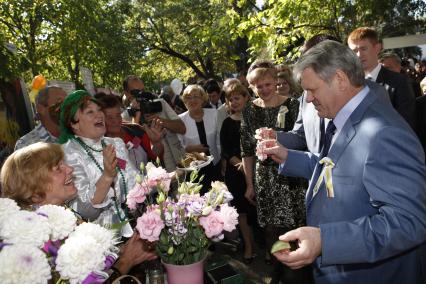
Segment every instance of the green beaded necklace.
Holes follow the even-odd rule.
[[[103,172],[104,170],[98,162],[93,155],[91,151],[98,152],[102,152],[104,147],[106,146],[106,145],[103,139],[101,141],[102,149],[97,149],[93,148],[88,145],[78,137],[74,137],[74,138],[82,147],[85,151],[89,157],[95,164],[100,171]],[[114,197],[113,197],[115,209],[116,209],[117,215],[120,221],[123,222],[127,220],[128,212],[127,213],[127,208],[124,208],[124,217],[121,216],[117,200],[117,194],[115,188],[116,187],[112,187],[114,192]],[[116,170],[118,171],[120,175],[124,190],[125,197],[127,197],[127,184],[123,173],[121,169],[117,166],[116,165]]]

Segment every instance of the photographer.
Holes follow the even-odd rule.
[[[179,117],[168,104],[165,100],[156,98],[153,94],[144,91],[144,82],[135,75],[131,75],[126,77],[123,83],[124,94],[130,103],[130,108],[128,108],[124,111],[123,116],[132,115],[132,118],[135,123],[144,124],[150,124],[155,120],[159,121],[167,131],[163,140],[164,146],[164,155],[163,159],[166,170],[170,172],[175,170],[177,162],[179,162],[184,154],[184,150],[178,139],[176,134],[185,134],[186,130],[185,126]]]

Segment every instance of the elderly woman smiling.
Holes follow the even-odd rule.
[[[190,85],[185,88],[182,97],[182,99],[188,111],[185,112],[179,115],[186,127],[186,133],[178,136],[186,152],[202,152],[208,155],[212,155],[214,159],[212,164],[210,164],[200,170],[199,176],[204,175],[204,179],[201,182],[203,186],[201,193],[205,193],[209,187],[212,181],[217,180],[219,171],[217,166],[220,159],[220,144],[216,130],[217,110],[204,108],[202,107],[208,100],[208,95],[200,85]]]
[[[73,168],[65,163],[64,158],[64,153],[60,145],[42,142],[38,142],[18,150],[8,157],[1,170],[1,176],[2,196],[13,199],[23,208],[29,209],[43,205],[51,204],[60,206],[65,204],[77,196],[77,189],[74,182]],[[156,258],[155,253],[145,251],[142,241],[137,234],[134,234],[131,239],[121,246],[119,257],[112,270],[107,272],[114,275],[110,279],[118,276],[117,274],[127,274],[132,267],[144,261]]]
[[[116,228],[120,228],[119,236],[130,237],[133,233],[128,221],[125,204],[127,193],[134,185],[137,172],[133,165],[129,161],[128,154],[124,142],[119,138],[104,137],[106,131],[104,114],[98,102],[86,91],[78,90],[68,95],[61,106],[60,125],[62,131],[58,142],[63,143],[66,163],[74,168],[75,184],[78,191],[78,196],[70,202],[70,206],[84,218],[99,224]]]

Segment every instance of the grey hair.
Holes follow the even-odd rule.
[[[293,70],[296,81],[300,83],[301,74],[305,69],[310,68],[326,83],[330,83],[337,70],[343,71],[347,76],[351,84],[357,87],[365,85],[365,77],[361,62],[357,56],[346,46],[335,41],[327,40],[317,44],[300,57]]]
[[[49,94],[50,90],[55,89],[63,89],[56,85],[50,85],[40,90],[37,94],[35,100],[35,104],[38,105],[48,106],[47,103],[47,102],[49,98]]]
[[[382,62],[386,59],[390,58],[391,59],[395,60],[400,66],[401,62],[401,59],[396,53],[392,52],[386,52],[382,53],[379,57],[379,61]]]

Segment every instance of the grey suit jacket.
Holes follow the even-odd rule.
[[[317,283],[396,283],[424,283],[426,268],[426,175],[423,150],[416,136],[408,125],[390,104],[384,104],[375,91],[371,90],[350,116],[332,145],[328,157],[336,164],[332,171],[332,180],[335,198],[328,198],[323,184],[315,196],[307,199],[307,222],[309,226],[318,226],[321,231],[322,253],[314,263],[314,276]],[[280,166],[279,173],[291,176],[314,177],[310,182],[307,197],[312,196],[312,191],[318,175],[318,156],[311,153],[290,150],[286,163]]]
[[[277,138],[279,143],[289,149],[300,150],[307,150],[313,153],[320,153],[320,137],[321,133],[320,128],[320,119],[313,104],[306,102],[306,92],[304,92],[300,98],[299,111],[297,119],[291,132],[277,132]],[[381,101],[385,104],[389,104],[390,102],[388,94],[383,87],[371,81],[366,80],[366,82],[370,89],[377,93]]]

